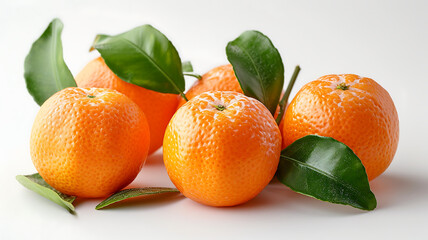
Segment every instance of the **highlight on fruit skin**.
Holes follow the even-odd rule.
[[[153,153],[161,147],[165,130],[169,121],[177,109],[177,105],[180,97],[175,94],[168,94],[156,92],[124,81],[112,72],[101,57],[98,57],[91,61],[76,75],[75,79],[78,87],[87,87],[108,88],[116,90],[124,94],[137,104],[144,112],[150,128],[150,143],[149,154]]]
[[[286,147],[296,140],[307,135],[314,134],[333,138],[349,146],[361,160],[366,170],[369,180],[376,178],[388,168],[396,152],[399,138],[399,118],[393,100],[385,89],[372,79],[352,74],[334,74],[324,76],[303,86],[290,103],[283,119],[284,123],[282,128],[283,140],[283,146]]]
[[[133,101],[124,95],[114,90],[97,88],[73,88],[64,89],[51,96],[41,107],[36,117],[32,128],[30,142],[30,152],[33,163],[39,173],[48,184],[57,190],[65,194],[86,198],[105,197],[123,188],[133,181],[141,169],[146,159],[148,153],[150,137],[148,124],[143,112]]]
[[[174,184],[186,197],[203,204],[213,206],[232,206],[244,203],[255,197],[268,184],[275,174],[278,165],[281,148],[281,135],[278,127],[270,112],[261,102],[240,93],[228,91],[223,92],[217,91],[203,93],[190,100],[177,111],[169,123],[165,135],[163,149],[163,156],[166,169],[171,180]]]

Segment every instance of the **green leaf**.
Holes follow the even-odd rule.
[[[182,63],[182,68],[184,77],[185,76],[190,76],[198,79],[199,81],[202,77],[202,76],[193,72],[193,67],[190,61],[186,61]]]
[[[185,72],[193,72],[193,67],[191,62],[189,61],[184,61],[186,62],[182,62],[182,71]]]
[[[102,34],[98,34],[95,38],[89,50],[90,53],[91,51],[95,50],[95,44],[99,42],[105,41],[107,39],[111,37],[112,36]]]
[[[42,35],[33,44],[25,60],[24,69],[24,77],[26,81],[27,88],[29,92],[33,97],[37,104],[41,105],[51,96],[64,88],[77,86],[72,74],[63,59],[63,50],[61,38],[61,34],[63,27],[62,22],[58,19],[54,19],[49,25]]]
[[[309,135],[297,140],[282,151],[280,161],[277,172],[277,176],[280,181],[295,191],[324,201],[352,206],[364,210],[373,210],[377,204],[376,199],[370,188],[367,175],[364,167],[359,159],[349,147],[342,143],[332,138],[313,135]]]
[[[115,203],[122,201],[126,199],[132,198],[145,195],[150,195],[168,193],[179,193],[179,192],[176,188],[154,187],[149,187],[145,188],[138,188],[126,189],[118,192],[112,195],[106,199],[96,206],[97,211],[98,210]]]
[[[236,76],[245,95],[255,98],[262,102],[269,110],[273,116],[276,110],[284,83],[284,68],[281,56],[268,37],[257,31],[246,31],[233,41],[229,42],[226,48],[226,53],[229,61],[232,65]]]
[[[73,213],[76,210],[72,204],[77,197],[64,194],[56,190],[46,183],[42,177],[37,173],[30,175],[17,175],[16,177],[17,181],[21,183],[25,187],[56,203],[61,206]]]
[[[178,53],[173,45],[160,31],[149,25],[144,25],[115,36],[102,35],[98,35],[95,40],[93,47],[97,49],[111,70],[124,81],[132,83],[148,89],[164,93],[183,94],[185,87],[185,82],[182,70],[182,64]]]

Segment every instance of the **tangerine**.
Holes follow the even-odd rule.
[[[310,134],[316,134],[334,138],[350,147],[360,159],[365,167],[369,180],[374,179],[386,170],[393,158],[397,148],[399,136],[399,121],[397,112],[392,99],[386,90],[372,79],[352,74],[341,74],[324,76],[305,85],[292,100],[285,113],[282,132],[283,136],[283,146],[286,147],[296,140]]]
[[[63,193],[79,197],[90,198],[105,197],[123,188],[133,181],[141,169],[147,157],[150,139],[149,127],[143,112],[134,102],[124,95],[114,90],[95,88],[66,88],[51,96],[41,107],[35,119],[32,129],[30,141],[30,150],[33,163],[39,173],[46,182],[54,188]]]
[[[163,147],[164,161],[169,177],[177,188],[187,197],[200,203],[212,206],[231,206],[241,204],[253,198],[270,182],[276,171],[281,149],[281,135],[278,127],[270,112],[261,102],[240,93],[228,91],[223,92],[217,91],[203,93],[191,99],[178,110],[171,120],[166,130]]]

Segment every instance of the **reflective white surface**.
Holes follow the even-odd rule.
[[[164,239],[220,239],[425,239],[428,219],[428,158],[426,154],[428,127],[428,70],[428,5],[426,1],[236,1],[219,0],[207,2],[199,1],[45,1],[0,1],[0,82],[2,91],[0,95],[0,179],[2,194],[0,198],[0,239],[97,239],[137,238]],[[297,194],[278,183],[270,185],[258,196],[246,204],[231,208],[214,208],[201,205],[179,196],[160,200],[136,201],[103,211],[93,209],[100,200],[77,200],[76,215],[72,215],[62,208],[21,186],[15,179],[15,175],[35,172],[29,156],[29,139],[32,123],[38,108],[26,90],[23,75],[23,63],[33,41],[39,37],[53,17],[60,17],[65,25],[63,33],[64,57],[73,74],[77,74],[84,65],[98,54],[87,51],[97,33],[117,34],[142,24],[150,23],[167,35],[177,48],[183,60],[192,60],[195,71],[202,73],[216,66],[227,62],[224,49],[227,43],[245,30],[256,29],[268,35],[282,54],[286,70],[286,80],[290,77],[295,65],[300,64],[303,70],[293,91],[293,96],[302,85],[320,76],[332,73],[353,73],[373,78],[389,91],[396,105],[400,119],[400,143],[393,163],[383,175],[370,183],[378,201],[378,208],[369,212],[323,202]],[[132,186],[173,186],[163,167],[161,151],[151,157]],[[194,79],[188,79],[188,88]]]

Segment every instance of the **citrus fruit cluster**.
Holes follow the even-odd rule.
[[[122,189],[134,180],[144,164],[147,156],[163,146],[163,158],[167,172],[172,182],[183,195],[197,202],[212,206],[232,206],[244,203],[258,195],[272,179],[277,171],[282,149],[292,145],[297,140],[312,134],[333,138],[345,144],[359,157],[349,168],[364,169],[362,181],[372,180],[385,171],[393,159],[398,143],[398,116],[393,102],[387,91],[372,79],[352,74],[328,75],[306,84],[287,105],[287,99],[298,72],[279,101],[283,84],[283,68],[279,54],[267,37],[257,32],[248,32],[245,38],[239,38],[227,47],[230,64],[216,67],[206,73],[184,94],[183,73],[176,74],[182,62],[172,65],[173,57],[163,58],[177,53],[169,41],[164,41],[168,46],[164,52],[158,52],[159,45],[144,45],[143,50],[150,50],[138,59],[132,55],[126,55],[126,45],[115,45],[114,37],[98,36],[94,46],[102,55],[87,64],[75,78],[76,86],[64,86],[51,96],[47,96],[36,117],[31,134],[30,148],[32,160],[38,172],[47,183],[61,193],[86,198],[106,197]],[[239,54],[240,48],[253,47],[252,55],[260,64],[252,67],[242,64]],[[32,88],[31,83],[46,81],[31,76],[32,67],[26,77],[30,93],[38,100],[41,90]],[[134,29],[152,35],[160,42],[167,39],[150,26]],[[144,65],[142,70],[125,65],[129,57]],[[25,64],[30,64],[36,53],[30,52]],[[327,148],[324,153],[336,155],[334,148]],[[296,176],[304,172],[303,168],[287,175]],[[267,62],[261,61],[270,50],[270,57]],[[325,158],[323,164],[338,165]],[[125,49],[125,54],[118,50],[107,52],[112,48]],[[281,69],[271,69],[276,63]],[[126,37],[131,31],[117,36]],[[163,63],[150,67],[156,61]],[[49,30],[42,37],[48,38]],[[50,24],[52,33],[55,26]]]

